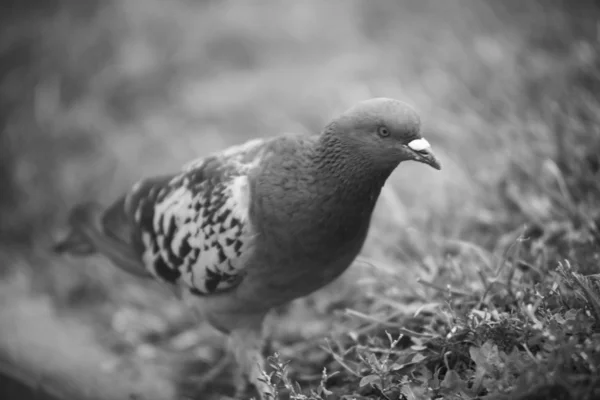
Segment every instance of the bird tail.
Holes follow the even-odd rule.
[[[66,237],[56,243],[53,247],[54,252],[61,254],[68,254],[78,256],[87,256],[95,254],[98,250],[94,242],[94,237],[101,235],[98,225],[101,212],[100,206],[94,203],[82,203],[73,208],[69,214],[68,220],[69,232]]]
[[[134,250],[129,240],[119,233],[113,232],[109,229],[124,225],[128,228],[128,222],[124,215],[123,204],[123,198],[105,211],[100,205],[93,203],[83,203],[76,206],[71,212],[68,218],[69,232],[65,238],[57,242],[53,247],[54,252],[61,254],[67,254],[75,256],[88,256],[98,253],[106,257],[118,267],[136,276],[149,277],[150,275],[144,267],[139,257]]]

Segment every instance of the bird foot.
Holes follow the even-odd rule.
[[[244,380],[243,384],[239,385],[240,386],[236,385],[235,393],[233,399],[238,400],[256,399],[263,400],[275,400],[274,395],[269,391],[260,391],[261,389],[252,384],[248,381]]]
[[[256,398],[262,400],[274,400],[275,398],[274,394],[270,386],[266,381],[266,377],[262,378],[262,372],[258,364],[252,372],[251,377],[238,370],[238,373],[234,375],[234,380],[235,390],[234,399],[239,400],[252,398],[253,394],[258,396],[253,398]]]
[[[219,376],[222,375],[233,360],[233,355],[227,351],[223,358],[222,358],[202,376],[195,386],[199,392],[204,392],[207,387],[216,381]]]

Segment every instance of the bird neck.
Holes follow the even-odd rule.
[[[392,172],[393,168],[383,170],[376,168],[372,161],[369,157],[362,154],[350,144],[344,142],[336,135],[327,131],[318,138],[315,155],[315,164],[318,177],[326,182],[331,182],[336,194],[350,201],[355,202],[362,200],[370,200],[372,196],[377,197],[386,180]]]
[[[311,221],[310,226],[303,222],[299,225],[303,228],[297,232],[296,239],[302,242],[302,248],[311,250],[311,257],[318,257],[321,263],[327,263],[344,256],[351,255],[360,249],[368,230],[372,213],[382,187],[391,171],[378,171],[368,157],[360,156],[360,152],[340,140],[335,136],[326,133],[315,139],[310,165],[312,179],[318,183],[316,193],[310,194],[311,208],[310,218],[301,217],[302,221]],[[303,231],[308,226],[309,230]]]

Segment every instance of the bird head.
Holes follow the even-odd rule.
[[[348,145],[358,154],[368,157],[370,162],[375,166],[384,169],[395,168],[400,162],[410,160],[425,163],[436,169],[441,170],[441,164],[434,155],[428,142],[420,134],[420,118],[416,111],[407,104],[394,99],[384,98],[373,98],[359,103],[345,112],[330,124],[328,133],[336,135],[341,142]]]

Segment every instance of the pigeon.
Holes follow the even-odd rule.
[[[317,135],[288,134],[251,140],[189,163],[179,172],[141,180],[106,209],[95,203],[85,203],[75,207],[68,216],[69,234],[55,245],[55,252],[80,256],[103,255],[116,266],[134,275],[158,280],[180,293],[182,299],[204,319],[227,336],[230,350],[239,368],[237,397],[249,390],[246,385],[251,384],[262,400],[273,398],[271,387],[264,377],[263,338],[263,320],[270,310],[313,292],[331,282],[348,268],[360,252],[368,232],[372,213],[384,183],[401,162],[411,160],[426,164],[438,170],[442,167],[421,133],[419,115],[410,105],[394,99],[374,98],[360,102],[334,119]]]

